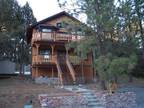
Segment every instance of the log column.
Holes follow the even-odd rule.
[[[50,59],[54,60],[53,55],[54,57],[54,51],[55,45],[51,45],[52,54],[52,58]]]
[[[39,50],[39,46],[41,45],[37,44],[36,45],[36,64],[38,61]]]
[[[37,60],[39,60],[38,57],[39,53],[39,49],[40,45],[38,44],[36,44],[36,54],[35,52],[36,58],[36,63],[40,62]],[[35,72],[35,77],[38,77],[38,67],[36,67]]]
[[[53,62],[54,60],[54,49],[55,45],[51,45],[52,56],[51,60],[52,59]],[[54,78],[54,67],[52,65],[52,78]]]
[[[36,73],[35,77],[38,77],[39,76],[38,71],[38,67],[36,67]]]

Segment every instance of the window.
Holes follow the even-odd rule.
[[[53,32],[51,31],[53,30],[44,28],[43,27],[42,32],[48,32],[46,33],[51,32]]]
[[[62,23],[58,23],[55,25],[59,28],[63,28]]]
[[[50,59],[50,50],[48,49],[41,49],[39,52],[39,54],[44,56],[45,59]]]

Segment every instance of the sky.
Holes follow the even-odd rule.
[[[58,5],[58,4],[57,0],[23,0],[18,0],[19,4],[22,6],[27,2],[25,1],[29,1],[28,2],[33,10],[34,16],[36,17],[37,21],[43,20],[44,19],[50,16],[60,12],[63,11]]]

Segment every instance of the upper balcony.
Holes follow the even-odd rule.
[[[78,41],[84,37],[85,36],[81,36],[69,34],[62,33],[52,32],[36,32],[33,36],[32,38],[32,42],[41,41],[60,41],[67,42],[74,41]]]

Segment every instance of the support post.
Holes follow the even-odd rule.
[[[35,77],[38,77],[38,67],[36,67],[36,73]]]
[[[54,78],[54,70],[52,65],[52,78]]]
[[[54,49],[55,45],[51,45],[52,54],[52,58],[51,58],[53,61],[54,57],[53,59],[54,53]]]
[[[38,62],[39,49],[39,44],[36,44],[36,62]]]

